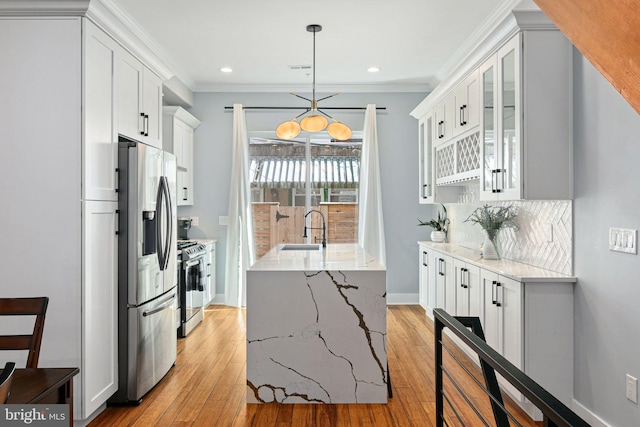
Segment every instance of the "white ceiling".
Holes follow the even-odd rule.
[[[509,1],[501,0],[260,0],[112,0],[162,48],[165,59],[177,73],[178,78],[195,91],[218,91],[236,89],[241,85],[253,85],[257,88],[298,86],[312,83],[311,70],[290,70],[289,65],[311,65],[313,36],[305,27],[309,24],[321,24],[324,30],[316,34],[316,80],[319,91],[324,87],[369,87],[373,85],[402,90],[430,90],[443,78],[442,71],[447,63],[482,24]],[[380,67],[379,73],[366,72],[370,66]],[[231,67],[234,72],[226,74],[220,71],[221,67]]]

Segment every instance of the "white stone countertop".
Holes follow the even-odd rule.
[[[386,271],[383,267],[372,257],[356,244],[327,244],[326,248],[319,250],[281,250],[283,245],[279,244],[259,259],[250,267],[249,271],[312,271],[333,270],[356,271]]]
[[[569,282],[573,283],[577,281],[577,277],[564,274],[518,262],[504,259],[498,260],[489,260],[483,259],[481,251],[467,248],[453,244],[447,243],[437,243],[430,241],[418,241],[417,243],[431,248],[435,251],[443,253],[485,269],[513,279],[517,281],[530,283],[535,282],[543,283],[548,282]]]

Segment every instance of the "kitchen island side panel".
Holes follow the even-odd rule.
[[[386,309],[386,274],[385,270],[367,271],[322,270],[318,271],[247,271],[247,403],[281,402],[286,403],[387,403]]]

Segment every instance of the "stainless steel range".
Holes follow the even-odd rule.
[[[207,248],[205,244],[200,243],[193,241],[178,241],[178,283],[179,305],[178,337],[183,338],[187,336],[203,319],[203,315],[205,299],[206,273],[206,263],[205,259]]]

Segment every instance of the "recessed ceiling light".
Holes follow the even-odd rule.
[[[231,73],[233,70],[229,67],[224,67],[219,71],[226,73]]]
[[[377,67],[371,67],[367,69],[368,72],[373,73],[380,71],[381,70]]]

